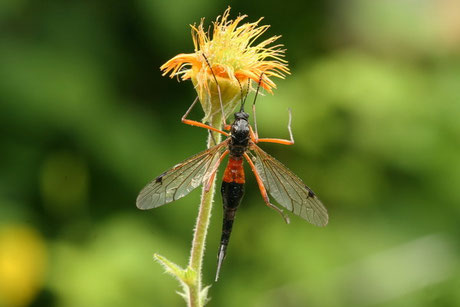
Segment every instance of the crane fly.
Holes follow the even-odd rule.
[[[249,123],[249,114],[244,111],[244,105],[243,92],[240,111],[234,114],[234,122],[230,125],[224,125],[226,132],[206,124],[186,118],[198,99],[196,99],[182,118],[183,123],[217,132],[227,137],[224,141],[185,160],[160,175],[142,189],[137,198],[137,207],[144,210],[155,208],[179,199],[185,196],[200,185],[205,185],[205,192],[209,191],[217,171],[224,158],[228,155],[228,163],[224,172],[221,188],[223,204],[223,222],[216,275],[216,282],[225,256],[236,212],[240,204],[244,194],[245,175],[243,165],[245,159],[255,176],[262,197],[266,205],[280,213],[288,224],[290,219],[281,209],[271,203],[268,194],[272,196],[277,202],[288,210],[316,226],[325,226],[328,222],[327,210],[315,194],[303,181],[280,162],[261,149],[257,144],[262,142],[289,145],[294,144],[291,128],[291,113],[289,109],[289,120],[288,129],[291,140],[272,138],[258,138],[256,121],[254,121],[255,131]],[[253,114],[255,118],[255,102],[263,77],[261,73],[253,105]],[[217,84],[217,80],[206,57],[205,58]]]

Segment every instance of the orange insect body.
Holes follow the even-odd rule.
[[[245,183],[245,175],[243,165],[243,159],[236,159],[232,157],[229,157],[228,163],[224,173],[223,180],[223,181],[228,182],[233,182],[243,184]]]
[[[223,207],[223,222],[216,276],[217,281],[222,263],[225,257],[236,213],[244,194],[245,175],[242,161],[246,160],[255,176],[260,191],[266,205],[280,213],[288,224],[290,220],[281,209],[271,203],[267,193],[269,193],[283,206],[295,214],[318,226],[325,226],[328,221],[327,210],[311,189],[306,186],[300,179],[282,164],[259,148],[256,144],[262,142],[290,145],[294,144],[291,128],[291,112],[289,112],[289,119],[288,128],[290,140],[274,138],[259,138],[255,121],[255,101],[262,82],[263,72],[260,76],[253,105],[255,132],[249,124],[249,114],[244,111],[244,104],[243,89],[240,83],[242,103],[240,111],[234,114],[235,119],[231,125],[227,125],[224,120],[223,125],[226,132],[201,122],[187,119],[188,114],[199,99],[195,100],[182,118],[182,123],[203,128],[219,133],[227,137],[226,140],[192,157],[160,175],[142,190],[137,199],[137,206],[141,209],[155,208],[183,197],[201,184],[205,184],[204,192],[207,193],[211,187],[220,164],[228,154],[228,163],[224,172],[221,188]],[[220,99],[221,93],[215,73],[204,54],[204,58],[210,69],[218,89]],[[221,76],[221,70],[217,68],[216,74]],[[222,115],[225,117],[221,100]]]

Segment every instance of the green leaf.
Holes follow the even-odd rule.
[[[162,265],[165,269],[166,273],[167,273],[175,277],[182,283],[186,283],[187,277],[186,270],[183,269],[174,263],[170,261],[164,257],[158,254],[154,254],[154,259]]]
[[[202,302],[203,306],[207,304],[210,300],[210,298],[208,298],[208,293],[211,286],[212,285],[208,285],[202,289],[200,293],[200,302]]]

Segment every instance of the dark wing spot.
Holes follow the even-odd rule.
[[[308,190],[308,197],[314,197],[315,195],[315,193],[311,190],[307,188]]]
[[[162,173],[164,174],[159,175],[155,180],[156,183],[160,183],[161,184],[162,183],[162,179],[166,173]]]

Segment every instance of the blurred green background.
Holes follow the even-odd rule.
[[[287,226],[277,213],[265,207],[254,179],[248,171],[247,191],[237,218],[220,282],[211,284],[209,306],[460,306],[460,192],[460,4],[459,0],[391,1],[300,1],[296,2],[234,1],[225,4],[210,0],[184,1],[137,0],[133,1],[52,1],[1,0],[0,11],[0,306],[15,306],[183,306],[177,283],[152,258],[154,251],[181,265],[186,265],[200,194],[199,190],[174,203],[145,213],[134,207],[137,194],[146,183],[171,166],[205,148],[206,130],[181,125],[180,118],[196,96],[190,81],[181,83],[161,76],[159,66],[179,52],[194,52],[189,25],[205,17],[208,25],[231,4],[231,18],[240,13],[249,14],[248,22],[264,16],[263,24],[273,25],[264,37],[281,34],[293,75],[280,82],[274,96],[266,95],[258,100],[258,123],[260,136],[287,137],[287,107],[293,109],[293,130],[296,143],[292,148],[273,144],[261,146],[297,173],[321,198],[330,212],[330,224],[319,229],[294,216]],[[205,283],[213,283],[221,225],[221,195],[216,197],[205,259]],[[190,116],[199,120],[203,113],[197,108]]]

